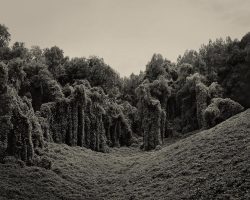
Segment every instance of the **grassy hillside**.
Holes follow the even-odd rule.
[[[42,153],[44,156],[48,156],[53,162],[52,171],[37,167],[22,167],[18,164],[0,164],[0,199],[85,199],[90,199],[94,200],[105,199],[122,199],[126,200],[147,199],[244,199],[250,199],[250,109],[235,116],[211,129],[197,133],[188,137],[167,145],[159,151],[143,152],[136,148],[128,148],[112,149],[112,152],[106,154],[92,151],[81,147],[70,147],[66,145],[55,144],[49,143]]]

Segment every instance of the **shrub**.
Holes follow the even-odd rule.
[[[238,103],[228,98],[224,99],[220,98],[215,98],[213,99],[212,99],[211,103],[206,109],[203,114],[203,117],[206,124],[206,128],[210,128],[223,121],[240,112],[244,110],[244,108]]]

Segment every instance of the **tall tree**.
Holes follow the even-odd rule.
[[[9,32],[8,33],[8,28],[4,25],[0,24],[0,47],[4,47],[8,46],[9,42],[11,38],[11,36]]]

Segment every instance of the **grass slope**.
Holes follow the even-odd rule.
[[[113,149],[111,153],[105,154],[96,152],[83,148],[57,144],[48,144],[48,148],[44,150],[43,154],[49,157],[53,162],[52,171],[37,167],[20,167],[19,165],[7,164],[0,164],[0,199],[16,199],[20,200],[25,199],[64,199],[71,200],[82,199],[86,200],[113,199],[117,200],[122,199],[126,200],[147,199],[168,199],[172,200],[177,199],[250,199],[250,109],[240,114],[235,116],[211,129],[197,133],[167,146],[158,151],[146,152],[142,152],[135,148],[127,148]]]

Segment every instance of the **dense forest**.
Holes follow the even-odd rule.
[[[160,147],[168,138],[181,136],[193,131],[201,129],[208,129],[236,114],[250,107],[250,33],[246,34],[241,40],[232,40],[229,36],[224,40],[220,38],[202,45],[198,51],[188,50],[173,63],[159,54],[154,54],[146,66],[145,71],[141,71],[139,75],[132,74],[128,77],[122,77],[101,58],[94,56],[90,57],[70,58],[64,55],[63,50],[56,46],[50,48],[42,49],[38,46],[27,48],[23,42],[15,42],[10,46],[11,35],[5,25],[0,25],[0,162],[4,161],[6,155],[12,155],[30,165],[42,165],[44,161],[39,155],[39,149],[44,147],[49,142],[64,143],[70,146],[79,146],[102,152],[109,152],[109,148],[139,144],[142,150],[151,150]]]

